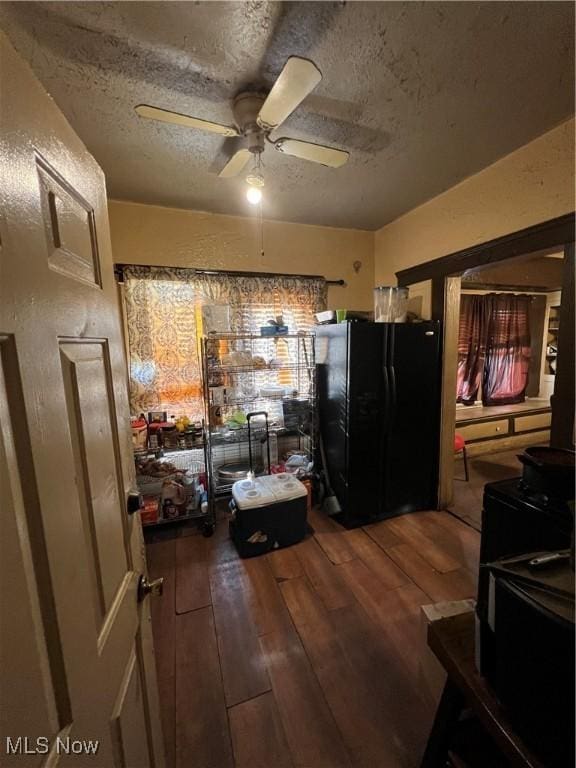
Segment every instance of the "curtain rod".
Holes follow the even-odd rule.
[[[223,275],[247,277],[280,277],[306,279],[320,279],[325,281],[327,285],[338,286],[345,286],[346,282],[342,279],[334,280],[327,280],[324,276],[318,275],[312,275],[281,273],[225,270],[217,270],[182,267],[176,267],[164,265],[115,264],[114,269],[115,275],[118,282],[123,282],[123,272],[126,267],[141,267],[153,269],[157,268],[176,269],[188,269],[196,274],[215,275]]]

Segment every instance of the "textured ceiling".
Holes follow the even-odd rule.
[[[248,213],[241,179],[220,180],[216,175],[238,141],[138,118],[132,107],[143,102],[229,124],[232,97],[249,86],[269,87],[291,53],[311,58],[323,72],[324,80],[277,133],[342,147],[352,153],[348,165],[336,171],[282,155],[271,148],[264,153],[266,196],[264,215],[270,218],[374,230],[567,119],[574,111],[574,4],[566,2],[329,2],[253,2],[1,2],[0,24],[47,88],[105,171],[111,198],[241,215]]]

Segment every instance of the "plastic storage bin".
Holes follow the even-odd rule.
[[[376,322],[406,322],[408,302],[408,288],[381,286],[374,289],[374,309]]]
[[[231,507],[234,516],[230,523],[231,536],[241,557],[250,557],[297,543],[305,537],[307,528],[307,512],[308,494],[306,486],[288,472],[258,477],[254,480],[240,480],[233,484]]]

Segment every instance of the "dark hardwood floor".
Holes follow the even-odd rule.
[[[469,482],[464,481],[464,470],[462,457],[455,458],[454,499],[449,511],[479,531],[481,530],[481,520],[483,489],[486,483],[522,476],[522,467],[516,456],[525,449],[519,448],[514,450],[481,455],[468,458],[469,474]]]
[[[226,520],[221,521],[213,538],[206,539],[193,529],[166,531],[153,535],[147,546],[150,576],[165,576],[164,597],[152,600],[152,617],[168,768],[340,768],[411,768],[418,766],[436,704],[422,680],[421,662],[425,645],[420,606],[434,602],[475,596],[479,533],[446,512],[421,512],[347,532],[315,510],[310,521],[316,533],[296,546],[249,560],[240,560],[228,537]]]

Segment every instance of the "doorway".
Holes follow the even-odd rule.
[[[574,449],[574,225],[575,221],[574,212],[466,249],[401,271],[396,274],[399,286],[409,287],[412,308],[424,319],[435,319],[443,322],[443,349],[441,415],[441,431],[439,445],[438,509],[449,509],[453,501],[455,461],[454,456],[456,421],[457,355],[462,287],[460,283],[476,270],[500,265],[509,260],[525,258],[529,255],[543,257],[562,254],[562,301],[554,305],[560,308],[551,313],[559,315],[558,328],[556,370],[553,382],[553,392],[550,396],[550,423],[535,431],[546,432],[549,428],[551,445]],[[506,447],[512,451],[518,446],[513,444]],[[515,433],[509,437],[517,438]]]
[[[457,380],[456,385],[455,444],[452,501],[448,509],[480,531],[483,488],[486,483],[517,477],[522,472],[516,454],[531,445],[547,445],[550,441],[551,405],[557,362],[559,323],[562,296],[563,250],[552,253],[533,253],[467,270],[461,277],[457,349],[445,349],[445,355],[456,356]]]

